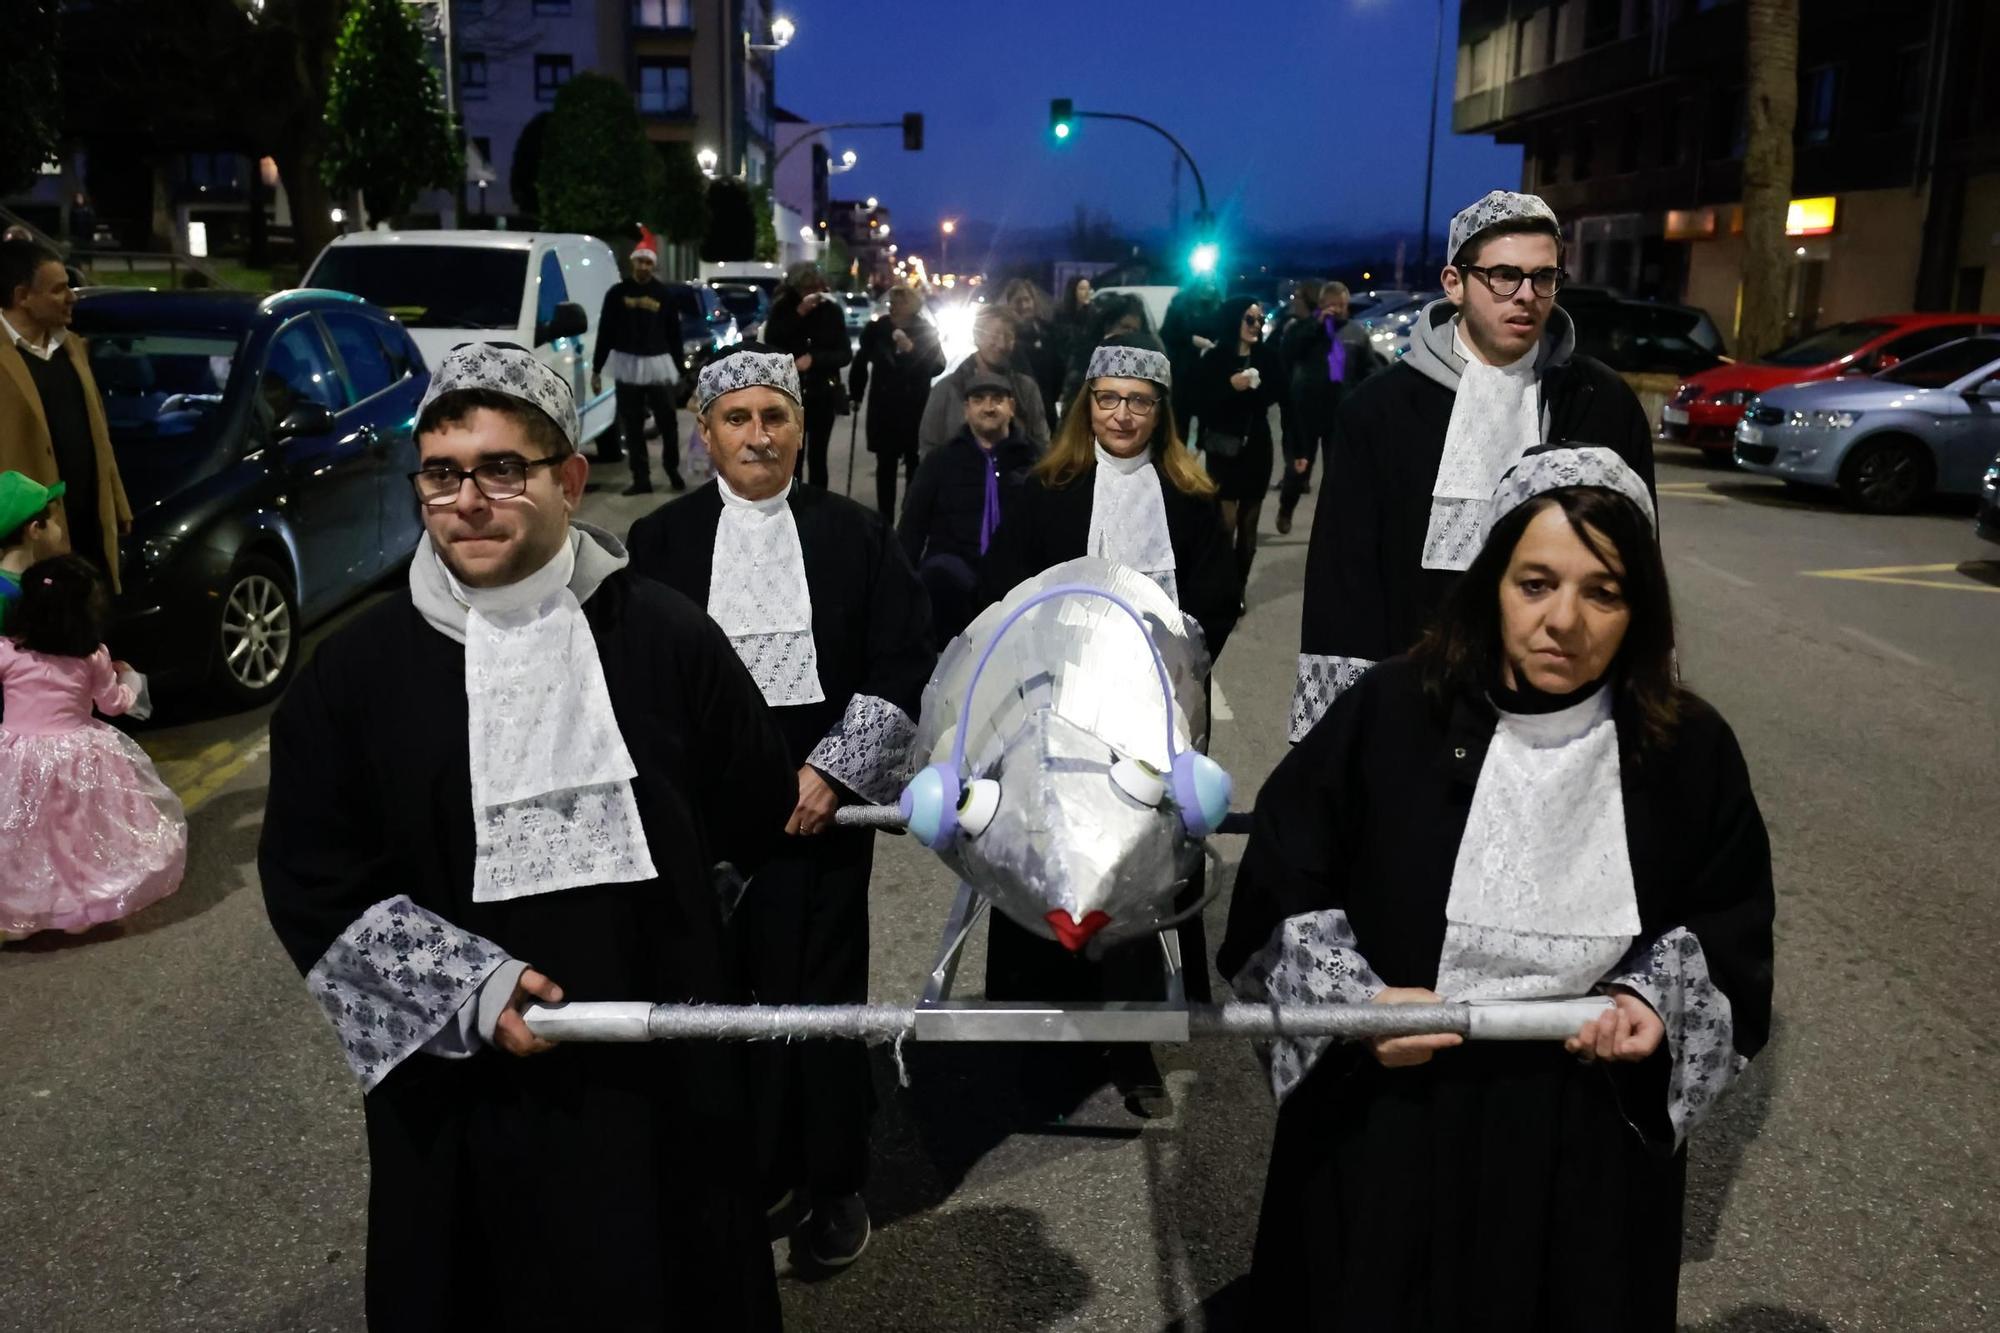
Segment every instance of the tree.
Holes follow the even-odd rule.
[[[701,247],[701,259],[712,262],[745,261],[755,259],[759,230],[752,193],[742,180],[730,176],[711,181],[707,191],[709,222]]]
[[[325,112],[330,137],[319,170],[327,186],[342,194],[359,194],[373,214],[387,216],[407,213],[421,190],[435,186],[454,187],[464,163],[438,71],[427,57],[426,40],[411,8],[401,0],[352,0],[335,51]]]
[[[512,199],[519,209],[531,215],[540,214],[538,183],[550,112],[539,112],[524,126],[516,142],[509,174],[509,186]]]
[[[1754,358],[1785,341],[1793,267],[1788,256],[1785,226],[1793,178],[1800,0],[1750,0],[1747,6],[1749,86],[1747,90],[1747,141],[1743,169],[1744,274],[1736,353],[1739,358]]]
[[[652,150],[644,135],[631,95],[617,82],[601,74],[585,73],[573,77],[559,92],[551,112],[536,186],[540,224],[549,230],[583,232],[609,237],[625,238],[648,212],[647,173]]]
[[[754,259],[767,262],[777,260],[780,252],[773,212],[773,202],[770,187],[766,185],[759,185],[750,190],[755,228]]]
[[[660,168],[652,214],[659,220],[659,231],[670,241],[685,244],[698,243],[705,237],[709,221],[708,180],[697,163],[692,146],[685,142],[676,141],[656,144]]]
[[[0,196],[26,190],[57,151],[60,96],[57,74],[58,8],[56,0],[19,0],[9,5],[6,23],[9,54],[0,64],[0,116]]]

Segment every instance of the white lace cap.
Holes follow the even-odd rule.
[[[725,394],[750,387],[763,386],[775,389],[802,404],[802,392],[796,360],[791,354],[752,347],[743,347],[708,363],[699,373],[695,396],[697,414],[705,413],[714,401]]]
[[[1170,361],[1164,353],[1147,348],[1105,343],[1094,349],[1088,363],[1086,379],[1093,380],[1103,377],[1144,379],[1157,383],[1167,389],[1171,389]]]
[[[1449,226],[1447,262],[1454,262],[1466,243],[1480,232],[1499,223],[1525,219],[1545,221],[1553,226],[1559,224],[1555,213],[1545,201],[1536,195],[1501,190],[1493,190],[1455,215]]]
[[[420,403],[419,418],[440,396],[459,390],[482,389],[507,395],[541,410],[554,421],[573,448],[580,442],[580,420],[571,384],[533,353],[508,342],[474,342],[452,349],[438,366]]]
[[[1657,533],[1657,515],[1654,502],[1643,480],[1614,450],[1600,446],[1554,446],[1529,452],[1502,476],[1489,507],[1486,525],[1487,533],[1512,511],[1537,496],[1560,488],[1589,487],[1613,490],[1636,505]]]

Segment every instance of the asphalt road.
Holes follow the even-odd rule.
[[[2000,1117],[1986,1000],[2000,948],[1993,833],[2000,774],[2000,548],[1979,543],[1962,508],[1897,519],[1865,518],[1674,452],[1661,466],[1663,519],[1689,683],[1716,703],[1741,736],[1773,836],[1780,896],[1777,1037],[1694,1147],[1681,1318],[1700,1333],[1764,1330],[1981,1330],[2000,1322]],[[180,894],[118,928],[0,950],[0,1329],[358,1330],[366,1169],[358,1097],[323,1022],[270,933],[255,885],[254,856],[267,773],[263,714],[169,719],[141,735],[192,809],[192,867]],[[990,1050],[908,1047],[906,1089],[884,1051],[873,1199],[879,1230],[862,1262],[835,1277],[786,1276],[784,1302],[792,1330],[1154,1330],[1222,1327],[1248,1258],[1273,1114],[1248,1048],[1207,1042],[1167,1053],[1176,1117],[1144,1125],[1103,1090],[1025,1106],[1016,1057]],[[1283,751],[1307,528],[1276,538],[1268,505],[1248,615],[1218,669],[1216,752],[1248,795]],[[875,995],[914,995],[948,902],[950,880],[919,848],[884,839],[873,896]],[[606,470],[585,516],[619,531],[654,501],[616,497],[623,469]],[[837,484],[845,477],[845,422],[833,458]],[[864,454],[854,490],[873,494]]]

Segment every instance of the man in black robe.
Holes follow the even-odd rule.
[[[1532,447],[1569,442],[1609,446],[1652,487],[1651,425],[1632,390],[1601,362],[1575,354],[1576,329],[1553,299],[1563,280],[1559,226],[1551,209],[1537,196],[1494,191],[1456,215],[1449,230],[1450,261],[1441,274],[1446,297],[1420,312],[1407,356],[1347,394],[1335,418],[1325,484],[1314,521],[1305,583],[1300,656],[1289,734],[1297,742],[1367,667],[1414,646],[1454,581],[1481,547],[1484,507],[1502,473]]]
[[[332,1022],[364,1093],[371,1167],[367,1301],[371,1329],[778,1329],[775,1283],[751,1168],[744,1052],[722,1044],[552,1047],[529,1031],[519,1012],[534,999],[740,1002],[718,889],[767,855],[796,797],[782,736],[726,638],[685,597],[632,574],[616,539],[571,520],[588,478],[569,385],[520,347],[473,343],[445,358],[419,411],[416,486],[426,525],[405,592],[377,604],[331,637],[301,670],[272,722],[272,774],[258,866],[273,927]]]
[[[716,481],[636,522],[629,534],[635,568],[702,603],[732,642],[779,718],[797,774],[796,804],[783,828],[794,840],[753,879],[739,912],[750,984],[762,1004],[861,1003],[869,993],[867,891],[872,862],[872,833],[834,827],[833,814],[844,802],[894,802],[906,778],[922,694],[934,665],[927,600],[892,532],[880,516],[840,495],[792,481],[806,422],[798,374],[791,356],[747,343],[703,368],[696,385],[697,410],[717,468]],[[863,1200],[874,1089],[865,1050],[859,1043],[819,1041],[771,1046],[756,1053],[762,1067],[758,1098],[774,1210],[803,1187],[812,1212],[801,1232],[806,1254],[825,1268],[851,1263],[867,1244],[871,1223]]]

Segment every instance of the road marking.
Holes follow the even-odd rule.
[[[1927,662],[1877,637],[1850,626],[1841,625],[1836,627],[1844,633],[1883,654],[1915,667],[1926,667]]]
[[[1686,499],[1714,503],[1731,503],[1730,497],[1714,493],[1707,482],[1668,482],[1657,484],[1656,489],[1660,497]]]
[[[2000,594],[2000,588],[1975,581],[1959,573],[1960,565],[1955,563],[1802,571],[1800,576],[1991,594]],[[1919,575],[1936,575],[1955,574],[1957,579],[1913,577]]]
[[[1211,703],[1212,721],[1235,721],[1235,716],[1228,702],[1220,681],[1211,675],[1210,681],[1212,698]]]
[[[154,759],[162,781],[180,797],[186,814],[191,815],[249,766],[268,752],[270,741],[267,729],[245,746],[224,740],[207,746],[190,758],[172,758],[178,746],[171,742],[142,745]]]
[[[1740,588],[1751,588],[1755,586],[1752,581],[1733,572],[1722,568],[1693,555],[1684,555],[1679,558],[1686,564],[1691,565]]]

